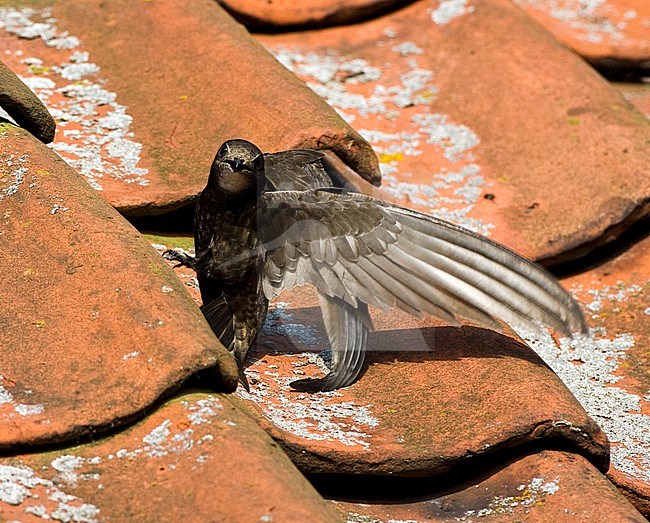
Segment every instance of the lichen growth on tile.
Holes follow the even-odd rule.
[[[558,492],[560,488],[560,481],[558,477],[551,481],[547,481],[544,477],[535,477],[527,484],[523,484],[518,487],[520,494],[512,496],[495,496],[486,507],[479,509],[469,510],[462,516],[453,518],[455,521],[469,523],[478,519],[493,516],[508,516],[522,512],[527,514],[532,507],[542,504],[547,496],[551,496]]]
[[[23,417],[32,416],[39,416],[44,413],[45,409],[44,404],[30,404],[21,402],[15,399],[16,390],[14,393],[7,389],[8,385],[3,375],[0,373],[0,415],[5,419],[9,419],[16,418],[16,415]],[[19,394],[22,396],[31,394],[31,390],[22,390]]]
[[[394,197],[443,219],[447,219],[487,235],[492,226],[469,215],[486,185],[473,151],[480,142],[479,138],[467,125],[452,121],[448,115],[432,113],[430,107],[438,92],[433,71],[419,65],[427,59],[416,44],[409,41],[399,42],[397,33],[393,31],[375,45],[390,44],[394,53],[383,57],[382,64],[374,64],[362,57],[345,55],[331,49],[306,49],[276,45],[269,48],[279,61],[305,81],[310,88],[329,103],[347,121],[354,124],[358,131],[372,146],[379,156],[384,190]],[[404,158],[423,156],[428,160],[433,153],[442,160],[443,166],[436,172],[423,176],[423,172],[413,173],[403,167]],[[427,182],[410,182],[414,174]],[[454,172],[464,175],[454,177]],[[406,71],[396,75],[395,71]]]
[[[341,401],[343,394],[337,391],[310,394],[298,393],[290,388],[289,383],[305,373],[306,368],[327,373],[329,369],[321,353],[313,351],[328,346],[327,340],[312,326],[308,326],[296,318],[286,303],[278,302],[270,311],[263,329],[265,336],[252,351],[246,373],[251,383],[251,393],[239,388],[237,394],[243,398],[256,404],[267,418],[279,428],[303,439],[314,441],[337,442],[349,447],[359,446],[366,450],[370,450],[371,429],[378,425],[379,421],[373,414],[371,405],[359,405],[351,401]],[[282,375],[275,370],[279,367],[262,361],[265,356],[280,355],[290,357],[294,375]],[[276,337],[285,338],[301,352],[293,356],[288,356]]]
[[[522,331],[518,332],[557,374],[567,386],[589,414],[601,427],[611,442],[611,464],[618,470],[645,482],[650,482],[650,416],[642,413],[643,406],[650,400],[628,392],[624,388],[614,385],[624,378],[618,371],[625,361],[627,352],[635,346],[635,335],[628,333],[619,333],[609,337],[604,326],[590,330],[589,335],[572,339],[564,338],[557,344],[549,333]],[[639,286],[620,283],[615,287],[607,286],[584,289],[576,286],[574,291],[595,299],[587,304],[587,310],[602,310],[604,301],[610,300],[617,304],[639,293]]]
[[[98,520],[100,511],[95,505],[86,503],[77,497],[66,493],[59,484],[52,480],[41,477],[31,468],[25,465],[0,465],[0,502],[15,506],[22,506],[25,514],[32,514],[45,519],[50,519],[63,522],[94,523]],[[43,470],[37,473],[42,474]]]
[[[3,503],[16,506],[23,506],[24,513],[64,522],[93,523],[101,518],[97,507],[67,493],[67,488],[73,488],[81,482],[91,482],[98,489],[103,489],[101,465],[114,460],[164,460],[165,465],[174,470],[187,453],[194,450],[197,457],[192,467],[200,467],[215,450],[209,447],[214,438],[211,434],[200,434],[197,425],[208,425],[218,422],[225,426],[233,426],[233,422],[225,415],[220,399],[215,396],[205,398],[179,401],[185,416],[175,420],[165,419],[140,439],[131,438],[132,444],[113,453],[85,457],[68,453],[63,453],[38,469],[38,474],[18,458],[13,460],[11,465],[0,465],[0,515]]]
[[[28,158],[27,154],[16,155],[5,152],[0,159],[0,201],[8,197],[15,195],[21,188],[27,179],[29,170],[27,166]],[[36,178],[33,176],[29,179],[30,183],[34,183]]]
[[[431,2],[434,6],[437,3],[437,7],[430,9],[431,18],[434,23],[438,25],[446,25],[455,19],[466,14],[474,12],[475,8],[469,4],[468,0],[442,0],[437,2]]]
[[[518,5],[540,11],[569,28],[575,38],[592,43],[605,43],[616,44],[625,39],[625,31],[631,21],[639,16],[633,8],[626,9],[620,4],[607,0],[513,0]],[[644,19],[645,24],[650,28],[650,19]]]
[[[0,29],[21,38],[41,40],[44,45],[59,50],[62,62],[57,64],[45,64],[41,58],[32,56],[21,59],[24,69],[16,71],[27,86],[31,88],[47,107],[57,122],[58,130],[55,140],[50,146],[78,171],[97,190],[103,190],[103,180],[110,179],[142,186],[148,185],[148,170],[139,165],[142,145],[135,141],[131,130],[132,118],[127,113],[127,108],[117,102],[117,95],[104,89],[99,66],[89,61],[89,53],[77,49],[82,45],[78,39],[64,32],[59,31],[49,9],[16,8],[0,8]]]

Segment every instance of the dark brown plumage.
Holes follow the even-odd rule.
[[[325,327],[332,347],[332,370],[324,379],[293,381],[292,387],[307,391],[330,390],[353,384],[362,366],[371,322],[367,304],[386,309],[395,306],[416,315],[427,312],[455,325],[459,316],[490,329],[501,330],[500,321],[537,328],[539,321],[565,333],[586,331],[586,323],[576,303],[546,270],[493,241],[442,220],[357,193],[347,193],[334,188],[325,168],[327,161],[320,152],[299,150],[263,155],[256,146],[240,139],[224,142],[213,162],[207,186],[199,197],[195,218],[196,260],[173,254],[169,256],[195,268],[204,302],[203,311],[217,336],[233,353],[242,369],[246,353],[258,334],[267,311],[269,301],[286,289],[309,283],[318,289]],[[248,387],[242,370],[241,380]]]

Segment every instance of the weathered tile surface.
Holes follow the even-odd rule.
[[[566,280],[565,284],[574,291],[585,305],[585,312],[591,324],[601,332],[601,342],[591,350],[567,351],[566,347],[557,350],[554,360],[546,359],[558,372],[609,437],[611,444],[611,467],[608,475],[613,482],[619,485],[641,511],[650,517],[650,237],[630,248],[624,253],[597,268]]]
[[[641,65],[645,62],[644,68],[650,69],[650,24],[650,4],[645,0],[601,0],[593,2],[587,2],[579,0],[512,0],[551,32],[556,38],[589,60],[605,65],[608,61],[620,62],[624,65]]]
[[[6,65],[0,62],[0,107],[17,123],[29,131],[40,140],[47,144],[54,139],[56,125],[52,117],[39,99]]]
[[[247,138],[267,150],[305,146],[331,148],[370,180],[377,176],[377,160],[369,146],[322,100],[276,62],[250,35],[212,0],[146,2],[85,0],[52,2],[52,10],[0,8],[0,44],[11,51],[4,58],[46,102],[60,123],[54,147],[115,207],[127,214],[150,214],[184,204],[203,188],[215,151],[226,138]]]
[[[192,392],[168,402],[138,425],[96,443],[39,454],[19,455],[0,459],[0,520],[30,522],[49,519],[90,523],[104,521],[191,522],[339,522],[335,511],[329,507],[270,439],[250,418],[234,407],[224,396]]]
[[[420,475],[444,472],[469,455],[488,455],[503,448],[504,443],[516,446],[548,437],[559,437],[570,447],[580,447],[598,463],[606,465],[607,444],[602,434],[556,377],[530,349],[508,337],[469,326],[460,329],[442,326],[431,317],[419,320],[398,311],[388,313],[372,310],[376,331],[371,334],[366,367],[357,383],[348,388],[326,393],[306,394],[292,391],[288,384],[295,379],[320,376],[325,372],[328,346],[314,289],[304,287],[284,294],[272,305],[260,338],[248,358],[246,372],[252,388],[250,395],[239,387],[237,404],[252,412],[264,428],[281,443],[301,469],[312,472]],[[201,300],[189,270],[179,267],[176,272],[196,299]],[[149,238],[160,252],[174,244],[173,237]]]
[[[423,482],[420,500],[414,497],[411,490],[394,488],[403,495],[399,503],[379,502],[368,503],[334,502],[336,507],[346,516],[348,523],[373,523],[400,522],[420,523],[437,522],[568,522],[581,521],[642,522],[646,521],[589,462],[579,455],[553,451],[544,451],[501,465],[498,470],[492,470],[484,474],[479,471],[471,471],[479,477],[452,486],[431,479],[429,488]]]
[[[650,193],[647,151],[650,138],[650,124],[603,79],[512,3],[498,0],[471,0],[456,2],[426,0],[364,24],[288,34],[256,35],[273,53],[341,113],[373,145],[380,157],[385,189],[407,202],[486,233],[494,226],[493,237],[538,260],[575,255],[626,220],[631,223],[647,212]]]
[[[318,308],[309,306],[313,295],[305,289],[283,295],[270,312],[256,348],[252,353],[246,370],[251,386],[251,393],[238,389],[241,403],[250,410],[271,435],[280,442],[300,469],[311,472],[422,475],[442,473],[461,460],[476,455],[488,455],[502,448],[553,437],[572,448],[579,447],[603,468],[607,462],[607,440],[556,376],[530,349],[508,337],[470,326],[430,328],[438,324],[432,319],[419,320],[399,313],[383,314],[373,311],[376,331],[370,335],[365,368],[359,380],[350,387],[333,392],[309,394],[292,391],[288,384],[295,379],[323,375],[323,352],[328,346]]]
[[[3,271],[0,299],[0,449],[75,438],[81,434],[118,425],[153,403],[164,392],[175,387],[195,371],[215,365],[214,386],[230,391],[237,381],[234,360],[213,335],[203,317],[179,281],[151,247],[62,160],[25,131],[4,123],[0,128],[0,249]]]
[[[375,16],[388,9],[409,3],[409,0],[313,0],[297,2],[289,0],[219,0],[219,3],[241,22],[252,28],[285,27],[294,28],[298,26],[304,27],[327,26],[349,23]]]

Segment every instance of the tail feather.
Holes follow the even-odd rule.
[[[223,345],[231,352],[234,346],[234,318],[224,297],[222,296],[204,305],[200,308],[215,334],[220,340]]]

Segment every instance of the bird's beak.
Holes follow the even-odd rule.
[[[235,170],[239,170],[241,166],[243,166],[245,162],[241,159],[239,158],[235,158],[234,163],[234,168]]]

